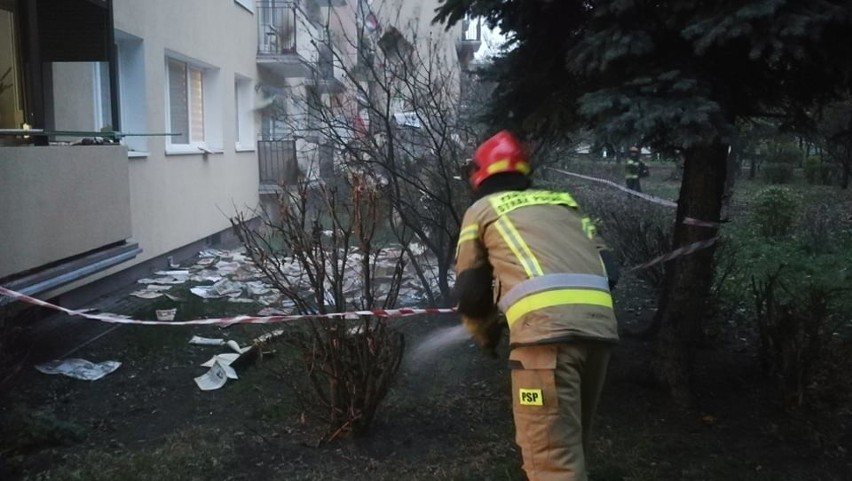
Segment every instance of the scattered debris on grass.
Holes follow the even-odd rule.
[[[265,306],[257,314],[262,316],[294,314],[296,305],[276,291],[273,286],[265,282],[263,273],[245,254],[244,247],[233,250],[208,249],[199,252],[197,261],[190,267],[155,272],[155,277],[139,279],[137,283],[144,285],[144,289],[134,291],[129,295],[144,299],[155,299],[165,296],[177,303],[185,300],[169,292],[175,287],[189,283],[192,294],[206,300],[223,299],[233,303],[255,303]],[[386,295],[389,291],[389,282],[399,258],[404,253],[399,247],[389,247],[371,255],[376,283],[375,290],[377,295]],[[344,295],[352,305],[358,305],[362,294],[362,287],[359,282],[363,259],[363,254],[354,249],[345,260],[347,276],[343,286]],[[423,287],[415,273],[405,271],[398,294],[401,305],[414,305],[423,301],[426,297]],[[279,257],[274,260],[281,263],[283,273],[294,279],[304,279],[304,289],[310,289],[309,281],[296,259],[289,257]],[[438,274],[426,268],[425,277],[431,284],[430,289],[435,290],[438,286]],[[423,247],[411,245],[412,252],[422,253]],[[333,303],[333,297],[329,291],[326,302]]]
[[[198,336],[194,336],[190,339],[189,344],[200,345],[204,345],[221,346],[226,344],[226,340],[217,338],[209,338]]]
[[[72,358],[70,359],[49,361],[35,366],[37,370],[45,374],[59,374],[78,379],[93,381],[100,379],[114,371],[121,366],[121,362],[115,361],[106,361],[99,363],[95,363],[82,359]]]

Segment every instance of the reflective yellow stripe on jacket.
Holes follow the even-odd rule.
[[[503,216],[518,208],[535,205],[563,205],[574,208],[579,206],[569,194],[545,191],[512,191],[501,194],[495,195],[489,198],[489,202],[496,212],[498,216]]]
[[[503,239],[517,258],[529,278],[545,275],[537,259],[511,221],[506,215],[518,208],[536,205],[563,205],[576,208],[577,204],[569,194],[544,191],[512,191],[492,196],[489,201],[498,216],[495,226]]]
[[[607,277],[589,274],[549,274],[522,282],[509,291],[501,301],[500,306],[505,313],[510,327],[520,318],[525,315],[537,310],[552,307],[577,304],[599,306],[612,309],[613,305]]]
[[[597,234],[597,230],[596,227],[590,218],[585,215],[581,220],[582,224],[582,228],[587,237],[591,240],[595,238]]]
[[[626,166],[625,179],[638,179],[639,177],[640,164],[636,161],[629,158],[626,162]]]
[[[610,294],[601,292],[578,289],[563,289],[561,290],[549,291],[529,296],[516,303],[505,313],[510,329],[516,321],[525,315],[535,311],[551,307],[582,304],[605,307],[611,309],[613,308],[612,299]]]
[[[456,257],[458,257],[459,250],[461,246],[464,242],[473,241],[479,238],[479,233],[478,224],[472,224],[462,228],[459,234],[458,243],[457,241]]]
[[[508,217],[502,216],[494,224],[504,241],[509,247],[516,257],[529,278],[543,275],[543,272],[538,261]]]

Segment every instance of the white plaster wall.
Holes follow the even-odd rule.
[[[418,51],[420,58],[424,60],[430,58],[429,49],[437,49],[441,67],[452,74],[453,80],[450,85],[454,90],[454,95],[458,93],[460,65],[456,49],[456,42],[460,38],[462,26],[460,22],[447,31],[444,24],[432,24],[436,9],[440,4],[440,0],[373,0],[372,9],[380,21],[385,31],[391,26],[396,28]]]
[[[133,237],[144,251],[134,262],[142,262],[230,227],[228,217],[237,209],[256,208],[259,202],[257,154],[253,151],[236,151],[234,80],[236,75],[253,80],[257,79],[256,57],[257,37],[255,15],[233,1],[185,0],[114,0],[115,28],[142,39],[145,58],[144,92],[123,92],[123,95],[144,95],[147,109],[146,130],[152,133],[169,132],[166,116],[166,52],[175,53],[217,68],[220,95],[215,100],[205,99],[205,108],[217,109],[221,114],[214,125],[206,125],[205,129],[220,129],[222,153],[173,155],[166,154],[166,137],[147,138],[148,157],[130,159],[130,193]]]

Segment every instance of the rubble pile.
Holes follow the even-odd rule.
[[[191,284],[189,291],[194,295],[206,299],[223,299],[235,303],[255,303],[264,307],[256,314],[263,316],[293,314],[295,303],[281,295],[247,254],[243,247],[233,250],[208,249],[199,252],[196,262],[187,268],[174,267],[170,270],[154,272],[155,277],[139,279],[138,283],[144,286],[130,295],[145,299],[155,299],[164,296],[176,301],[182,300],[170,292],[175,286]],[[368,264],[372,272],[372,290],[374,298],[380,301],[389,294],[398,259],[404,255],[401,247],[390,247],[372,253]],[[343,292],[348,304],[359,309],[363,307],[363,280],[364,254],[353,248],[338,264],[344,271]],[[412,306],[422,303],[426,298],[423,286],[410,262],[405,264],[398,294],[398,305]],[[283,283],[300,287],[305,294],[311,294],[312,287],[308,281],[309,277],[295,258],[285,256],[269,259],[287,279]],[[424,247],[414,244],[409,248],[417,257],[432,292],[438,292],[438,272],[434,262],[430,262]],[[332,286],[327,283],[324,297],[327,305],[333,304]],[[326,255],[326,272],[331,272],[331,255]]]

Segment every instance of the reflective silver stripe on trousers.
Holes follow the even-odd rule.
[[[558,289],[571,288],[589,289],[610,292],[608,279],[602,276],[590,274],[566,274],[548,274],[541,276],[528,279],[518,284],[509,291],[499,302],[499,306],[504,313],[514,304],[518,301],[527,296],[541,292]]]

